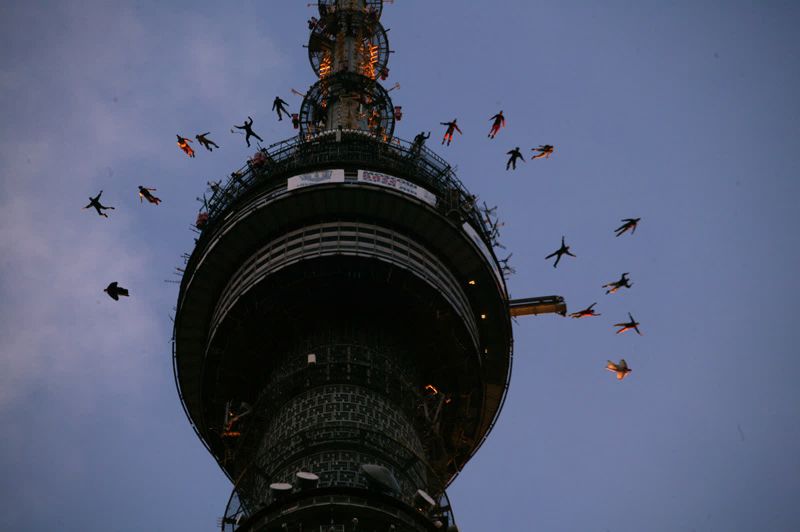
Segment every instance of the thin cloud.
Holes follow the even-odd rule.
[[[95,385],[132,386],[152,371],[152,360],[128,356],[133,346],[168,356],[166,309],[156,308],[147,293],[163,293],[162,276],[153,277],[154,252],[129,211],[117,209],[109,219],[98,219],[93,212],[80,212],[88,196],[105,187],[104,199],[119,206],[121,176],[142,163],[174,166],[172,131],[156,133],[187,116],[186,108],[199,99],[230,111],[259,94],[257,80],[271,61],[279,61],[270,41],[262,36],[257,19],[243,17],[237,24],[243,30],[222,46],[221,30],[212,21],[193,14],[165,33],[163,27],[149,26],[129,9],[88,11],[61,7],[64,33],[58,36],[58,46],[28,50],[32,56],[12,75],[4,69],[0,82],[19,97],[25,87],[32,87],[30,99],[20,98],[20,105],[9,110],[16,120],[0,128],[0,171],[3,193],[0,197],[0,309],[5,317],[0,329],[4,341],[0,361],[0,410],[7,410],[32,389],[75,377],[91,378]],[[111,279],[131,288],[131,299],[113,303],[101,290]],[[93,393],[88,385],[78,393],[86,399]],[[163,97],[153,101],[150,91],[163,91]],[[109,185],[108,168],[118,175]],[[49,84],[40,84],[46,72]],[[159,26],[171,23],[167,17]]]

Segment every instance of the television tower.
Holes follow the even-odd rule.
[[[175,319],[173,362],[180,398],[193,428],[235,486],[220,524],[222,531],[365,532],[458,530],[445,490],[481,445],[497,419],[509,383],[513,343],[510,316],[566,310],[558,296],[509,302],[501,264],[493,252],[496,234],[448,163],[424,147],[424,141],[407,142],[394,137],[394,125],[403,116],[379,81],[388,77],[389,40],[380,22],[383,0],[318,0],[319,17],[310,19],[309,59],[320,80],[309,89],[293,122],[300,134],[259,151],[223,184],[214,184],[196,224],[201,231],[182,278]]]

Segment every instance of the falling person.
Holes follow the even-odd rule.
[[[531,150],[535,152],[539,152],[538,155],[533,156],[532,159],[545,158],[549,159],[550,155],[554,152],[554,146],[550,145],[541,145],[538,147]]]
[[[211,147],[212,145],[219,150],[219,146],[214,142],[207,138],[206,135],[210,134],[210,132],[205,133],[199,134],[195,137],[201,145],[202,145],[209,151],[213,151]]]
[[[250,147],[250,142],[249,140],[251,136],[253,136],[263,143],[263,139],[252,130],[253,119],[249,115],[247,120],[244,122],[243,126],[238,126],[234,125],[235,128],[245,130],[246,136],[246,142],[248,147]]]
[[[601,314],[595,312],[593,308],[597,303],[595,302],[585,309],[575,312],[570,314],[570,317],[578,319],[588,317],[600,316]]]
[[[499,113],[491,117],[489,120],[494,120],[488,137],[493,139],[502,127],[505,127],[505,120],[502,109]]]
[[[120,296],[129,297],[129,293],[128,289],[118,286],[118,282],[115,281],[109,284],[104,290],[109,296],[116,301],[118,301]]]
[[[176,135],[178,140],[177,141],[179,148],[191,158],[196,157],[193,148],[189,145],[192,141],[179,135]]]
[[[107,214],[102,212],[102,210],[112,210],[116,209],[112,206],[105,206],[101,204],[99,200],[103,192],[102,190],[93,198],[89,197],[90,203],[82,209],[88,209],[94,207],[99,215],[107,218],[108,216]]]
[[[454,118],[454,120],[450,122],[439,123],[448,127],[444,135],[442,142],[443,146],[446,143],[447,146],[449,146],[452,140],[454,131],[458,131],[459,134],[463,134],[459,127],[457,125],[457,119]]]
[[[623,225],[615,229],[616,237],[618,237],[630,230],[630,235],[634,234],[636,229],[641,218],[629,218],[627,219],[622,219]]]
[[[562,236],[561,247],[557,250],[551,254],[544,258],[546,260],[556,255],[556,259],[553,265],[554,268],[556,268],[561,258],[564,254],[568,255],[572,257],[577,257],[569,251],[570,246],[566,246],[564,240],[564,236]]]
[[[621,275],[621,278],[617,281],[605,284],[602,288],[608,288],[605,294],[611,294],[615,293],[619,289],[623,287],[627,288],[631,288],[632,284],[628,277],[629,273],[627,271]]]
[[[616,331],[616,334],[620,334],[632,329],[635,330],[638,335],[642,334],[638,328],[639,322],[636,321],[630,313],[628,314],[630,321],[628,322],[614,324],[614,327],[622,327]]]
[[[625,360],[621,359],[619,363],[615,363],[609,360],[608,359],[606,369],[612,372],[616,373],[617,380],[623,380],[632,370],[628,366]]]
[[[285,113],[287,117],[290,117],[291,115],[286,109],[287,102],[283,100],[277,95],[273,103],[272,110],[277,112],[278,117],[279,121],[282,121],[282,113]]]
[[[140,198],[140,204],[145,198],[149,202],[153,204],[158,205],[161,201],[161,199],[151,194],[151,191],[155,191],[158,189],[152,188],[147,188],[142,185],[138,186],[139,192],[138,194]]]
[[[514,171],[516,168],[516,160],[521,159],[524,163],[525,161],[520,151],[520,147],[517,147],[512,150],[506,153],[511,156],[508,161],[506,167],[507,172],[510,166]]]

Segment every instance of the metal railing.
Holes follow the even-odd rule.
[[[394,137],[388,143],[366,132],[357,130],[326,131],[306,138],[293,137],[261,149],[240,169],[225,180],[213,184],[209,190],[210,198],[204,198],[204,207],[207,217],[203,223],[201,239],[217,225],[225,213],[241,199],[255,194],[286,186],[286,178],[296,173],[337,166],[352,169],[367,169],[395,174],[429,190],[438,197],[437,206],[448,214],[457,214],[461,219],[470,223],[491,249],[492,245],[491,233],[475,205],[476,197],[470,194],[458,179],[449,163],[423,146]]]

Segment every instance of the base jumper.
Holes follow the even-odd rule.
[[[601,314],[595,312],[593,308],[597,303],[595,302],[588,307],[584,309],[570,314],[569,317],[577,319],[585,317],[589,317],[600,316]]]
[[[639,335],[642,334],[638,328],[639,322],[638,323],[629,312],[628,314],[630,320],[629,322],[625,322],[614,324],[614,327],[620,327],[620,329],[616,331],[616,334],[620,334],[632,329]]]
[[[502,127],[505,127],[505,120],[502,109],[499,113],[491,117],[489,120],[494,120],[494,122],[489,133],[488,137],[493,139]]]
[[[558,264],[562,255],[566,254],[572,257],[577,257],[569,251],[570,246],[566,246],[564,240],[564,236],[562,236],[561,247],[557,250],[546,257],[545,258],[546,260],[556,255],[556,259],[553,265],[554,269]]]
[[[622,219],[623,225],[615,229],[616,237],[620,236],[629,230],[631,234],[634,234],[638,224],[641,218],[630,218],[628,219]]]
[[[532,151],[539,152],[539,154],[532,157],[532,159],[545,158],[549,159],[550,155],[554,152],[554,146],[550,145],[541,145],[537,148],[533,148]]]
[[[214,142],[206,138],[206,135],[210,134],[210,131],[205,133],[199,134],[195,137],[201,145],[202,145],[209,151],[213,151],[211,147],[212,145],[219,149],[219,146]]]
[[[278,117],[279,121],[282,121],[282,113],[285,113],[288,118],[292,115],[286,110],[285,106],[288,104],[277,95],[273,103],[272,110],[277,112]]]
[[[615,363],[609,360],[608,359],[606,369],[612,372],[616,373],[618,380],[622,380],[632,371],[628,367],[626,361],[622,358],[619,363]]]
[[[161,201],[161,199],[151,194],[151,191],[155,191],[158,189],[153,188],[149,188],[142,186],[138,186],[139,190],[140,204],[144,198],[149,202],[153,204],[158,205]]]
[[[118,282],[114,282],[110,283],[104,291],[113,299],[118,302],[120,296],[128,297],[129,293],[128,289],[118,286]]]
[[[516,168],[516,160],[521,159],[524,163],[525,161],[520,151],[520,147],[517,147],[512,150],[506,153],[511,156],[508,161],[506,166],[506,170],[509,170],[509,166],[510,167],[515,170]]]
[[[423,147],[427,139],[430,138],[431,133],[429,131],[426,136],[425,132],[421,132],[414,137],[411,149],[412,153],[419,153]]]
[[[99,201],[99,200],[103,192],[102,189],[98,194],[98,195],[93,198],[89,198],[90,203],[83,209],[88,209],[94,207],[99,215],[107,218],[108,216],[107,214],[102,212],[102,210],[114,210],[114,207],[110,206],[103,206]]]
[[[607,288],[606,294],[611,294],[615,293],[619,289],[623,287],[627,288],[631,288],[632,284],[628,277],[629,273],[626,272],[621,275],[621,278],[617,281],[609,283],[603,285],[603,288]]]
[[[452,120],[454,121],[441,123],[439,124],[447,126],[447,129],[444,135],[442,142],[443,146],[445,143],[449,146],[452,140],[454,131],[458,131],[459,134],[463,134],[461,130],[457,127],[457,119]]]
[[[194,150],[189,145],[192,141],[179,135],[176,135],[178,140],[177,139],[177,143],[180,149],[190,157],[194,159],[195,155]]]
[[[238,126],[234,125],[235,128],[245,130],[246,136],[246,142],[248,147],[250,147],[250,142],[249,140],[251,136],[253,136],[263,143],[263,139],[252,130],[253,119],[249,115],[246,120],[242,126]]]

